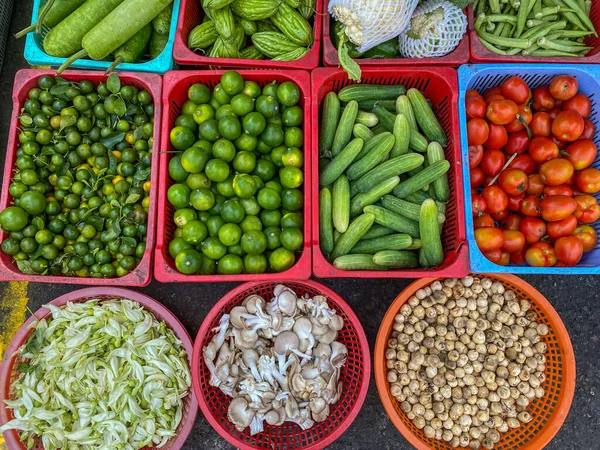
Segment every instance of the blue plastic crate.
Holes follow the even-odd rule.
[[[130,71],[147,72],[163,74],[173,68],[173,59],[172,54],[180,6],[180,0],[174,0],[173,5],[173,11],[169,36],[169,40],[163,51],[157,58],[137,63],[123,63],[118,66],[116,70],[123,71]],[[26,35],[24,57],[31,66],[48,67],[57,67],[66,61],[66,58],[61,58],[50,56],[44,52],[41,37],[32,32]],[[80,59],[72,64],[70,68],[76,69],[99,70],[106,70],[110,65],[112,61],[96,61],[89,59]],[[42,0],[34,0],[33,4],[32,19],[32,23],[35,23],[37,19]]]
[[[462,156],[463,164],[463,176],[465,197],[467,242],[469,247],[470,267],[473,273],[555,274],[600,274],[600,243],[590,252],[584,254],[578,266],[565,268],[537,268],[526,265],[518,265],[501,266],[491,262],[484,256],[478,248],[474,238],[473,221],[470,209],[471,201],[471,187],[468,162],[468,144],[466,126],[465,96],[467,90],[474,89],[482,92],[486,89],[500,84],[510,76],[518,75],[524,79],[532,89],[548,84],[557,75],[571,75],[577,77],[579,84],[579,91],[589,96],[592,106],[592,112],[589,118],[593,123],[597,131],[593,141],[600,147],[600,66],[596,65],[548,64],[527,65],[521,64],[486,64],[482,65],[463,65],[458,69],[459,87],[459,107]],[[600,169],[600,154],[592,166]],[[596,222],[593,226],[598,233],[600,229],[600,222]],[[600,199],[600,193],[596,193],[595,197]]]

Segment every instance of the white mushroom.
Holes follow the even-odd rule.
[[[329,406],[325,400],[321,397],[312,397],[309,402],[309,408],[312,414],[312,419],[316,422],[322,422],[326,420],[329,414]]]
[[[336,314],[332,317],[331,318],[328,324],[329,328],[334,329],[332,330],[338,331],[342,329],[344,325],[344,321],[342,317]]]
[[[233,398],[229,405],[228,410],[228,418],[231,423],[242,433],[250,424],[255,415],[255,411],[249,407],[248,401],[243,396]]]
[[[262,377],[258,371],[257,367],[258,359],[259,358],[257,352],[253,349],[247,349],[242,352],[242,360],[245,366],[250,370],[256,381],[262,381]]]
[[[337,331],[327,328],[328,331],[324,334],[320,336],[316,337],[316,339],[320,342],[327,344],[332,344],[330,343],[334,342],[337,337]]]
[[[275,294],[275,300],[277,304],[278,309],[284,314],[288,316],[294,316],[297,306],[297,295],[290,289],[285,287]]]
[[[256,413],[250,424],[250,435],[255,435],[262,432],[264,430],[264,426],[265,414]]]
[[[266,305],[265,301],[260,295],[252,294],[243,301],[242,305],[245,306],[249,314],[255,315],[259,311],[263,311]]]
[[[337,369],[341,368],[345,364],[347,357],[348,351],[346,346],[338,341],[335,341],[331,343],[332,354],[331,352],[330,360],[331,364]]]
[[[320,342],[315,348],[313,351],[313,356],[317,358],[324,357],[328,359],[332,353],[332,349],[330,345]]]
[[[278,426],[282,425],[285,421],[286,417],[284,408],[282,407],[277,409],[273,409],[269,410],[265,416],[265,421],[270,425],[274,426]]]
[[[230,321],[233,326],[240,329],[245,328],[245,326],[242,315],[248,314],[246,307],[242,306],[237,306],[231,309],[230,316]]]
[[[263,377],[275,388],[277,388],[276,382],[282,390],[289,391],[287,378],[277,369],[274,357],[264,355],[259,358],[258,365],[260,371]]]
[[[310,412],[307,407],[301,410],[300,409],[297,415],[289,419],[289,421],[293,422],[299,425],[302,430],[306,430],[310,428],[314,425],[314,421],[310,418]]]

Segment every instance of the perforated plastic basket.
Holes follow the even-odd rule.
[[[166,199],[167,190],[173,183],[168,174],[168,162],[175,154],[171,145],[169,135],[181,110],[181,106],[188,99],[187,94],[189,87],[195,83],[203,83],[212,90],[216,85],[225,71],[173,71],[166,74],[164,78],[163,101],[165,108],[162,124],[163,135],[161,140],[160,171],[159,179],[161,195],[158,202],[157,240],[154,269],[156,279],[162,282],[213,282],[236,281],[281,280],[307,280],[311,274],[310,215],[311,193],[311,140],[309,139],[311,127],[310,92],[310,78],[307,72],[301,71],[261,70],[238,70],[244,79],[257,82],[261,87],[270,82],[294,81],[299,87],[302,95],[298,105],[304,109],[304,119],[302,127],[305,134],[305,139],[303,148],[304,160],[303,174],[304,180],[302,187],[304,194],[304,206],[303,210],[304,224],[303,230],[304,240],[302,253],[297,256],[296,263],[286,271],[279,273],[223,275],[184,275],[176,269],[174,260],[169,254],[168,245],[176,228],[173,222],[174,207]]]
[[[506,79],[514,75],[522,76],[532,90],[543,85],[548,85],[555,76],[567,74],[575,76],[579,83],[579,91],[589,96],[592,106],[592,112],[589,118],[594,124],[596,130],[600,129],[600,107],[598,103],[600,96],[600,67],[596,65],[546,65],[498,64],[496,65],[464,65],[459,70],[459,85],[460,89],[459,108],[461,127],[461,137],[463,160],[468,161],[468,145],[466,127],[465,94],[468,89],[475,89],[482,92],[488,88],[499,85]],[[477,246],[474,237],[473,222],[469,207],[466,215],[467,238],[469,245],[470,267],[472,271],[478,273],[485,272],[547,274],[600,274],[600,243],[590,252],[584,254],[582,260],[574,267],[560,267],[538,268],[527,265],[515,266],[517,265],[501,266],[493,263],[484,256]],[[463,178],[465,198],[465,205],[471,205],[471,187],[468,162],[463,165]],[[600,154],[591,167],[600,168]],[[600,146],[600,134],[596,133],[593,141]],[[591,224],[596,231],[600,232],[600,222]],[[595,193],[595,197],[600,200],[600,193]]]
[[[187,65],[210,68],[240,68],[269,69],[312,69],[318,66],[320,57],[322,19],[321,1],[317,0],[316,12],[309,21],[313,27],[314,41],[308,53],[303,57],[294,61],[273,61],[269,59],[256,60],[233,58],[216,58],[205,56],[188,48],[188,37],[193,28],[202,23],[203,13],[199,0],[181,0],[181,9],[173,51],[173,55],[176,62],[181,65]]]
[[[519,299],[527,299],[532,304],[532,308],[539,316],[538,322],[546,324],[549,328],[549,333],[541,339],[547,344],[546,380],[542,385],[545,391],[544,397],[535,400],[527,408],[533,419],[530,423],[501,434],[501,441],[493,446],[497,450],[541,450],[550,442],[559,430],[567,416],[572,402],[575,387],[576,369],[574,354],[568,333],[558,314],[545,297],[528,283],[513,275],[504,274],[500,275],[484,275],[495,281],[501,281],[506,288],[513,290]],[[429,285],[438,278],[416,280],[400,293],[388,310],[379,329],[375,346],[374,359],[374,367],[377,389],[385,409],[393,424],[408,441],[418,450],[454,450],[446,442],[425,437],[424,430],[419,430],[400,408],[400,404],[391,394],[386,377],[387,373],[385,354],[387,343],[393,330],[394,319],[401,307],[418,290]]]
[[[417,88],[432,102],[435,113],[448,137],[448,146],[444,149],[446,158],[452,164],[448,174],[451,195],[446,214],[447,220],[443,227],[442,240],[445,256],[443,264],[439,268],[411,270],[363,271],[345,271],[336,268],[326,260],[321,251],[319,241],[319,210],[318,193],[320,189],[318,177],[318,158],[316,154],[318,147],[318,124],[313,125],[312,146],[315,156],[312,160],[312,189],[313,193],[312,210],[313,272],[315,276],[325,278],[349,277],[354,278],[419,278],[432,275],[449,276],[465,276],[468,270],[461,172],[461,155],[459,141],[458,116],[457,111],[458,87],[455,70],[448,68],[427,68],[423,67],[415,68],[400,67],[394,68],[378,68],[364,67],[362,84],[401,84],[408,88]],[[343,87],[352,83],[342,69],[324,69],[318,68],[312,72],[312,116],[316,121],[320,116],[320,106],[326,94],[331,91],[339,92]]]
[[[173,59],[172,55],[175,36],[180,5],[181,0],[173,0],[173,9],[168,42],[159,56],[154,59],[150,60],[149,55],[145,55],[142,62],[136,63],[123,63],[118,66],[116,70],[123,71],[149,72],[162,74],[173,68]],[[42,37],[31,33],[27,34],[26,39],[24,55],[28,63],[33,66],[49,67],[58,67],[66,61],[66,58],[59,58],[51,56],[44,52],[42,42]],[[111,65],[112,61],[104,60],[97,61],[90,59],[80,59],[72,64],[71,68],[77,69],[96,70],[105,70]],[[41,0],[33,0],[32,24],[36,22],[40,8],[42,4]]]
[[[501,55],[494,53],[483,46],[474,28],[474,14],[472,6],[468,7],[468,27],[470,38],[470,61],[476,63],[498,63],[502,62],[519,63],[544,63],[587,64],[596,63],[600,62],[600,37],[587,36],[584,41],[586,45],[594,47],[586,56],[581,58],[573,57],[554,57],[518,56]],[[600,1],[593,0],[590,14],[590,18],[596,29],[600,34]]]
[[[392,58],[359,58],[355,61],[362,67],[368,67],[377,66],[381,67],[400,66],[430,65],[451,66],[456,67],[469,61],[469,37],[467,32],[454,51],[445,56],[432,58]],[[328,13],[328,8],[329,0],[323,0],[324,5],[323,9],[324,13],[323,26],[323,61],[325,66],[330,67],[338,67],[339,63],[338,52],[333,43],[331,36],[334,23],[333,19]]]
[[[192,377],[194,389],[202,412],[215,430],[224,438],[238,449],[247,450],[253,449],[310,450],[322,449],[333,442],[345,432],[357,416],[364,402],[369,384],[371,367],[368,341],[359,320],[348,304],[333,291],[321,284],[313,281],[283,283],[300,295],[322,295],[326,297],[328,305],[335,310],[344,320],[344,327],[339,331],[337,340],[345,345],[348,350],[347,360],[341,371],[340,381],[343,385],[343,392],[339,401],[330,406],[330,414],[324,422],[317,423],[308,430],[303,430],[297,425],[287,421],[282,426],[271,426],[265,423],[264,431],[253,436],[249,435],[249,428],[240,433],[227,418],[227,411],[231,398],[227,396],[219,389],[209,385],[210,374],[202,356],[202,348],[207,345],[215,334],[213,330],[217,326],[222,315],[230,312],[233,307],[240,305],[248,295],[257,294],[269,301],[273,298],[273,290],[277,283],[272,282],[243,284],[229,292],[213,307],[204,320],[194,343],[194,350],[192,360]]]
[[[186,330],[175,315],[157,301],[143,294],[131,290],[112,288],[90,288],[73,291],[57,298],[49,303],[60,308],[69,302],[74,303],[98,299],[103,300],[129,299],[137,302],[154,315],[157,320],[162,321],[170,328],[181,342],[188,356],[188,363],[190,363],[193,350],[192,341]],[[17,375],[16,368],[21,361],[15,353],[26,341],[31,333],[30,325],[35,321],[51,315],[49,309],[39,308],[19,329],[4,352],[4,356],[0,365],[0,425],[12,420],[13,416],[9,409],[5,407],[4,400],[11,399],[10,385]],[[193,427],[198,410],[198,404],[194,395],[191,390],[183,400],[183,415],[175,437],[162,447],[163,450],[177,450],[182,448]],[[25,450],[26,446],[20,442],[18,431],[10,430],[3,434],[9,450]],[[44,449],[39,439],[34,448],[40,450]],[[145,447],[144,450],[149,450],[157,447]]]
[[[159,159],[158,142],[160,142],[160,126],[162,114],[161,98],[162,80],[158,74],[134,73],[125,73],[119,73],[119,78],[123,84],[133,85],[150,92],[155,102],[154,150],[152,154],[150,203],[148,213],[146,250],[138,266],[127,275],[120,278],[103,278],[38,275],[30,275],[20,272],[10,256],[0,251],[0,281],[31,281],[45,283],[127,286],[144,286],[150,282],[152,266],[152,257],[154,245],[156,214],[156,203],[158,192],[158,165]],[[1,196],[0,201],[0,211],[11,205],[13,199],[9,192],[9,188],[17,157],[19,127],[18,116],[31,88],[38,86],[37,81],[41,76],[47,75],[54,76],[56,72],[47,70],[32,70],[24,69],[16,73],[12,99],[13,105],[7,145]],[[61,76],[65,79],[71,81],[89,80],[96,84],[107,79],[103,73],[88,71],[66,71]],[[7,234],[0,229],[0,242],[7,238]]]
[[[6,42],[9,34],[9,29],[11,18],[14,0],[0,0],[0,72],[3,64],[5,50],[6,46]]]

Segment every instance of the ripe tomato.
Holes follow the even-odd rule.
[[[499,125],[506,125],[514,120],[519,110],[517,104],[511,100],[493,100],[488,104],[486,116],[489,122]]]
[[[492,185],[486,187],[482,190],[481,195],[485,201],[487,206],[487,210],[490,214],[494,214],[506,210],[508,203],[508,198],[506,194],[500,187]]]
[[[468,141],[469,145],[481,145],[488,140],[489,132],[489,127],[487,122],[483,119],[472,119],[467,123],[467,127]]]
[[[510,262],[510,253],[504,252],[502,252],[501,257],[497,264],[503,266],[507,266]]]
[[[510,253],[518,251],[525,245],[525,239],[524,234],[517,230],[503,230],[503,234],[504,240],[503,244],[501,248],[502,251]]]
[[[528,176],[528,187],[526,193],[529,195],[541,195],[544,190],[544,185],[541,180],[540,175],[536,173]]]
[[[482,169],[485,174],[489,175],[494,176],[500,172],[505,163],[505,156],[503,152],[497,149],[490,149],[485,151],[484,151],[482,160],[479,167]]]
[[[567,237],[562,237],[557,240],[555,246],[556,258],[562,263],[567,266],[572,266],[577,264],[581,259],[583,255],[583,243],[575,236],[569,236]]]
[[[481,251],[485,253],[490,252],[494,250],[500,249],[503,244],[504,240],[504,236],[502,230],[496,227],[482,227],[484,228],[479,228],[474,231],[475,239],[478,246]]]
[[[597,155],[597,147],[590,139],[580,139],[566,147],[566,154],[565,158],[571,162],[575,170],[582,170],[590,166],[594,161]]]
[[[553,186],[546,186],[543,190],[544,197],[545,196],[556,195],[560,195],[572,197],[573,193],[573,192],[569,185],[565,184],[561,184],[563,185]]]
[[[493,227],[494,225],[494,221],[489,214],[483,214],[479,216],[474,218],[474,229],[485,227]]]
[[[510,214],[502,224],[503,229],[508,230],[519,230],[520,224],[522,220],[521,216],[517,214]]]
[[[551,128],[553,120],[548,113],[544,112],[536,112],[533,116],[530,125],[530,129],[534,137],[535,136],[541,136],[548,137],[551,133]]]
[[[518,212],[520,211],[525,195],[523,192],[522,194],[521,194],[517,196],[508,195],[508,203],[507,207],[509,211]]]
[[[548,222],[557,221],[565,218],[574,213],[577,208],[577,203],[573,198],[564,196],[547,196],[541,202],[541,217]]]
[[[470,170],[470,178],[471,186],[475,188],[480,187],[484,184],[485,178],[485,174],[480,167],[476,167]]]
[[[491,214],[492,219],[496,222],[500,223],[503,221],[508,217],[509,213],[508,209],[504,209],[506,210],[500,211],[501,212]]]
[[[515,157],[513,161],[509,164],[508,168],[512,168],[521,170],[528,175],[530,175],[535,171],[537,167],[536,163],[529,154],[522,154]]]
[[[553,135],[552,134],[549,138],[556,144],[560,151],[566,149],[569,143],[566,141],[559,140],[558,138]]]
[[[492,101],[501,100],[506,100],[504,96],[502,94],[498,93],[497,94],[493,94],[488,96],[485,96],[484,98],[487,104],[491,103]]]
[[[524,217],[521,222],[519,227],[519,231],[521,231],[525,237],[526,242],[530,245],[539,242],[546,234],[547,227],[545,222],[541,219],[536,217]]]
[[[594,125],[591,121],[586,119],[585,121],[584,119],[584,130],[581,136],[582,139],[592,139],[595,133],[595,129]]]
[[[484,151],[483,146],[479,145],[475,145],[477,146],[469,146],[468,150],[469,160],[469,165],[471,169],[477,167],[480,163],[483,157],[483,153]]]
[[[514,252],[510,254],[510,262],[513,264],[517,265],[521,265],[525,263],[526,262],[525,257],[528,248],[529,248],[526,244],[520,251]]]
[[[482,97],[477,97],[473,96],[466,99],[465,104],[467,117],[470,119],[475,118],[484,118],[486,113],[487,105],[485,101]]]
[[[535,267],[551,267],[556,263],[557,259],[555,251],[551,244],[544,242],[539,242],[532,245],[527,251],[525,257],[526,261],[530,266]]]
[[[533,217],[539,217],[541,214],[541,199],[536,195],[529,195],[525,197],[521,206],[520,212],[526,216]]]
[[[576,210],[574,214],[578,221],[587,224],[594,222],[600,218],[600,206],[595,198],[590,195],[580,195],[573,198],[577,204]]]
[[[549,90],[551,94],[555,99],[564,101],[568,100],[573,97],[577,93],[578,89],[578,82],[576,78],[572,76],[566,75],[562,75],[554,78],[549,86]]]
[[[518,131],[525,130],[525,125],[521,122],[525,122],[528,126],[531,122],[533,117],[531,110],[527,104],[523,104],[519,106],[517,118],[508,124],[506,126],[507,131],[511,133]]]
[[[574,230],[573,236],[577,237],[583,244],[583,251],[586,252],[592,251],[596,246],[598,239],[597,233],[591,226],[587,225],[580,225]]]
[[[468,89],[466,93],[465,98],[478,97],[479,97],[483,98],[481,94],[477,91],[472,89]]]
[[[573,166],[567,159],[557,158],[543,163],[539,171],[540,177],[543,183],[550,186],[557,186],[567,182],[570,179],[574,172]]]
[[[509,196],[517,196],[526,191],[528,187],[528,176],[524,171],[512,168],[508,168],[500,173],[498,180],[498,184]]]
[[[571,215],[561,220],[553,222],[549,222],[547,225],[547,234],[550,239],[555,240],[559,238],[564,236],[568,236],[572,235],[575,230],[577,226],[577,218],[573,215]]]
[[[591,103],[589,99],[584,93],[578,93],[563,104],[562,107],[564,111],[568,110],[572,110],[578,112],[584,119],[588,118],[591,112]]]
[[[488,252],[483,252],[483,254],[487,259],[493,263],[498,264],[501,262],[502,258],[502,253],[500,249],[495,249],[495,250]]]
[[[515,132],[509,134],[507,143],[504,147],[504,151],[509,155],[511,155],[515,153],[520,154],[524,153],[527,149],[530,140],[528,134],[526,130],[523,130]]]
[[[535,162],[539,163],[543,163],[549,160],[557,158],[559,155],[559,148],[553,141],[546,137],[536,137],[529,142],[528,149],[530,155]]]
[[[563,141],[572,142],[578,139],[584,131],[584,121],[582,117],[578,112],[570,110],[560,112],[552,124],[552,132],[554,136]]]
[[[576,181],[577,175],[577,173],[574,173],[572,177],[564,184],[567,184],[569,186],[574,186]]]
[[[483,214],[487,211],[487,204],[484,198],[478,195],[472,197],[472,211],[473,217],[477,217],[482,215]]]
[[[549,116],[550,116],[552,120],[556,119],[556,118],[561,111],[561,109],[557,107],[556,107],[548,111],[547,112]]]
[[[533,95],[533,109],[536,111],[544,111],[549,110],[555,107],[556,100],[551,94],[548,86],[541,86],[534,90]]]
[[[512,76],[504,82],[501,86],[501,93],[508,99],[518,104],[522,104],[527,102],[531,96],[531,92],[528,86],[525,81],[521,78],[517,76]]]
[[[483,94],[484,97],[495,94],[500,94],[501,92],[501,86],[497,85],[499,86],[494,86],[485,90]]]
[[[508,134],[505,127],[500,125],[496,125],[492,123],[489,126],[489,134],[488,138],[484,144],[485,149],[499,149],[503,148],[506,144],[508,140]]]
[[[582,192],[587,193],[595,193],[600,191],[600,170],[593,168],[586,168],[577,174],[576,182],[578,187]]]

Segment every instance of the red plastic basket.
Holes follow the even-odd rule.
[[[150,204],[148,212],[148,222],[146,248],[143,256],[138,266],[127,275],[119,278],[86,278],[62,276],[30,275],[20,272],[10,256],[0,252],[0,281],[31,281],[45,283],[128,286],[145,286],[151,281],[152,259],[154,244],[156,209],[156,201],[158,193],[158,184],[153,181],[150,193]],[[8,191],[16,161],[16,156],[18,145],[18,115],[30,89],[37,86],[37,80],[42,76],[47,75],[54,76],[56,71],[44,70],[34,70],[24,69],[16,73],[12,98],[13,104],[6,155],[0,205],[0,211],[9,206],[13,199]],[[122,83],[136,86],[151,93],[155,101],[154,130],[154,143],[160,142],[160,128],[162,109],[160,100],[162,89],[162,79],[159,75],[147,73],[120,72],[119,77]],[[86,71],[66,71],[60,77],[70,81],[89,80],[95,83],[106,81],[107,77],[102,72]],[[158,179],[158,150],[152,153],[151,180]],[[4,231],[0,231],[0,240],[4,240],[8,236]]]
[[[308,53],[300,59],[293,61],[254,60],[235,58],[215,58],[202,55],[188,48],[187,44],[189,34],[194,27],[202,23],[203,13],[199,0],[181,0],[181,4],[173,50],[173,57],[177,64],[211,68],[225,67],[231,68],[296,69],[304,69],[309,70],[318,66],[320,58],[322,18],[321,1],[317,1],[316,12],[311,20],[314,33],[314,42]]]
[[[354,60],[362,67],[368,67],[377,66],[381,67],[400,66],[431,65],[449,66],[456,67],[469,62],[469,40],[468,33],[466,33],[455,50],[447,55],[441,57],[429,58],[405,58],[361,59]],[[335,47],[331,38],[331,31],[333,22],[333,18],[329,15],[328,10],[329,0],[323,0],[324,7],[323,32],[323,62],[326,67],[339,67],[338,51]]]
[[[313,274],[322,278],[338,278],[342,277],[361,278],[419,278],[430,276],[460,277],[468,274],[468,259],[466,241],[459,127],[458,120],[458,85],[456,72],[452,69],[444,67],[434,68],[368,68],[364,67],[362,84],[401,84],[409,88],[416,88],[423,92],[426,98],[430,99],[441,125],[448,136],[448,145],[445,149],[445,155],[451,166],[449,173],[450,197],[446,214],[447,220],[443,227],[442,239],[445,255],[445,259],[442,265],[434,269],[371,271],[345,271],[336,268],[326,260],[321,251],[319,243],[319,199],[318,157],[312,159],[312,189],[315,194],[312,205]],[[325,95],[332,90],[338,92],[344,87],[352,83],[342,69],[317,69],[312,72],[312,116],[316,121],[319,117],[321,103]],[[312,132],[312,148],[318,150],[318,132]]]
[[[184,275],[177,270],[173,258],[169,255],[168,246],[176,227],[172,219],[174,209],[167,200],[166,193],[172,182],[168,174],[168,162],[174,154],[166,151],[172,149],[169,138],[170,131],[180,113],[181,107],[186,100],[189,87],[193,84],[200,82],[212,89],[219,81],[224,71],[170,71],[164,77],[163,102],[165,109],[162,125],[162,133],[159,182],[161,195],[158,202],[157,244],[155,253],[154,270],[156,279],[162,282],[211,282],[277,280],[307,280],[311,274],[310,233],[311,171],[311,140],[306,136],[303,149],[304,157],[304,181],[303,185],[304,193],[304,243],[302,252],[293,266],[286,271],[279,273],[224,275]],[[310,77],[306,71],[287,71],[273,70],[269,71],[239,70],[244,79],[257,82],[261,87],[270,82],[294,81],[299,87],[302,95],[299,104],[304,110],[304,129],[306,134],[311,129],[310,108]]]
[[[546,63],[587,64],[600,63],[600,37],[593,36],[585,38],[585,44],[594,47],[585,57],[546,57],[524,56],[514,56],[500,55],[492,52],[482,45],[474,28],[474,16],[473,7],[469,5],[468,12],[468,26],[470,38],[470,61],[476,63],[495,63],[508,62],[517,63],[521,62],[526,63]],[[600,32],[600,1],[593,0],[590,14],[590,18],[594,25],[596,30]]]
[[[265,423],[264,432],[251,436],[248,429],[241,433],[231,424],[227,417],[228,406],[231,399],[219,389],[209,385],[210,374],[202,356],[202,348],[207,345],[215,334],[213,330],[217,326],[222,315],[230,312],[233,307],[240,305],[248,295],[257,294],[269,301],[273,295],[273,290],[277,283],[272,282],[260,283],[247,283],[239,286],[228,293],[213,307],[204,320],[194,343],[194,350],[192,360],[192,377],[194,390],[203,413],[213,428],[224,438],[238,449],[247,450],[253,449],[306,450],[322,449],[336,440],[346,431],[358,414],[365,399],[369,385],[371,365],[368,341],[359,320],[348,304],[334,292],[322,284],[312,281],[282,283],[295,291],[297,295],[322,295],[326,297],[329,305],[344,319],[344,326],[338,335],[338,341],[347,346],[348,350],[347,362],[342,368],[340,381],[344,387],[341,399],[330,407],[330,414],[326,421],[319,423],[304,431],[296,424],[286,422],[281,426],[271,426]]]
[[[49,303],[60,308],[70,302],[84,302],[95,299],[108,300],[125,298],[137,302],[154,315],[156,319],[165,323],[182,343],[190,361],[193,350],[191,338],[185,328],[173,313],[155,300],[143,294],[130,290],[110,287],[106,288],[99,288],[95,287],[78,290],[62,295]],[[19,363],[19,358],[14,354],[27,340],[32,331],[30,327],[34,321],[50,316],[50,310],[40,307],[19,329],[4,352],[4,356],[0,365],[0,418],[0,424],[4,424],[13,419],[11,411],[4,406],[4,401],[11,398],[10,391],[10,386],[17,374],[16,367]],[[176,437],[169,441],[162,449],[171,450],[177,450],[182,448],[194,425],[198,410],[198,404],[193,393],[189,392],[183,403],[184,408],[181,422],[178,428]],[[27,448],[19,441],[19,433],[14,430],[8,430],[3,435],[9,450],[24,450]],[[35,449],[43,449],[40,439],[36,444]],[[144,447],[148,450],[156,447]]]

